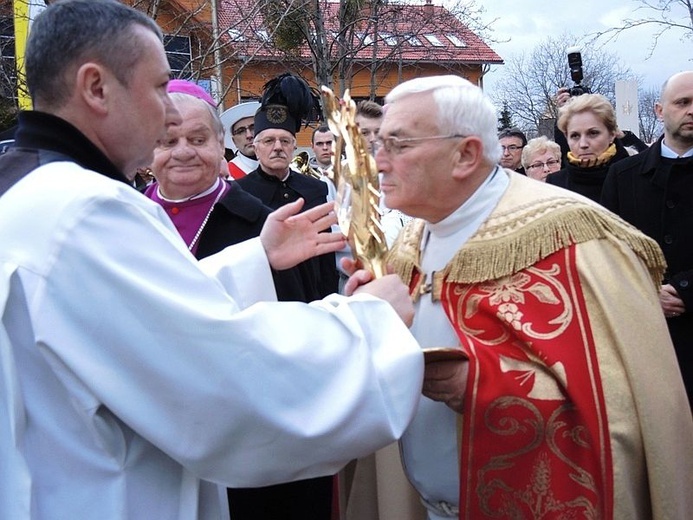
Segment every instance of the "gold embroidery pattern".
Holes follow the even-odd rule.
[[[491,403],[485,415],[485,422],[488,429],[497,435],[505,437],[501,442],[511,445],[524,441],[516,450],[510,453],[494,457],[479,472],[477,491],[481,512],[493,518],[528,519],[540,520],[546,518],[570,519],[574,518],[599,519],[596,486],[590,473],[566,456],[561,444],[571,443],[585,449],[590,449],[590,443],[584,438],[585,430],[577,426],[566,432],[566,425],[571,423],[562,416],[573,411],[572,405],[565,404],[556,409],[545,423],[539,410],[529,400],[513,397],[502,397]],[[567,470],[570,483],[568,497],[555,495],[553,481],[556,475],[564,475]],[[510,475],[516,481],[518,472],[528,472],[527,481],[523,488],[515,488],[504,480],[503,475]],[[506,410],[510,408],[521,411],[510,414]]]
[[[495,345],[503,343],[510,337],[511,329],[522,333],[530,338],[546,340],[558,337],[566,330],[573,318],[574,311],[567,290],[558,279],[560,268],[557,264],[548,269],[529,268],[522,272],[496,280],[474,285],[455,287],[455,291],[461,295],[457,319],[465,333],[470,334],[486,345]],[[480,310],[480,305],[484,300],[488,300],[488,306],[496,308],[496,317],[508,326],[495,331],[484,331],[471,329],[467,324]],[[522,310],[524,305],[534,306],[540,304],[545,311],[546,321],[540,324],[527,321]],[[537,312],[529,314],[536,316]]]

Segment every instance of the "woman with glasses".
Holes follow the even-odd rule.
[[[570,99],[559,111],[558,128],[565,134],[570,150],[566,157],[566,166],[558,172],[549,175],[546,179],[547,183],[557,185],[585,196],[597,202],[600,200],[602,187],[610,165],[619,160],[629,156],[628,152],[616,137],[619,132],[616,121],[616,113],[609,100],[601,94],[584,94]]]
[[[560,170],[561,166],[561,150],[558,144],[544,136],[540,136],[529,141],[522,151],[521,162],[527,176],[540,181],[545,181],[547,176]]]

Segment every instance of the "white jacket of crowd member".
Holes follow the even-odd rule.
[[[0,474],[0,519],[219,519],[227,514],[217,486],[248,487],[335,473],[351,459],[364,456],[400,437],[413,415],[421,391],[422,357],[418,345],[388,303],[366,295],[348,299],[337,295],[312,304],[257,302],[275,299],[267,258],[258,239],[238,244],[198,264],[160,207],[125,184],[91,173],[70,162],[59,162],[37,168],[0,198]]]

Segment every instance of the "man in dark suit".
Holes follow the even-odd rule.
[[[326,183],[291,170],[290,165],[296,145],[295,135],[301,125],[301,119],[309,112],[310,107],[293,107],[286,101],[292,96],[286,91],[308,89],[302,79],[289,75],[285,75],[277,78],[274,90],[270,87],[263,98],[261,107],[255,115],[255,149],[259,164],[258,168],[237,182],[243,189],[257,197],[270,208],[275,209],[301,198],[305,201],[304,210],[326,202],[327,190]],[[299,264],[298,268],[302,271],[303,293],[295,295],[297,300],[309,302],[337,291],[338,279],[334,254],[330,253]]]
[[[234,183],[261,200],[266,206],[275,209],[301,198],[305,201],[304,210],[326,202],[327,186],[325,182],[291,170],[290,165],[296,145],[295,135],[301,125],[302,118],[306,116],[312,107],[308,103],[301,106],[293,105],[287,101],[299,97],[307,100],[312,99],[309,88],[300,78],[286,74],[265,85],[266,91],[254,121],[255,133],[254,144],[259,168]],[[329,520],[331,515],[333,479],[331,475],[262,488],[228,489],[231,517],[243,520],[267,519],[286,520]],[[298,270],[300,279],[293,287],[292,294],[279,294],[280,288],[286,288],[288,283],[280,284],[275,281],[280,299],[309,302],[337,292],[338,280],[334,252],[302,262],[293,270]]]
[[[500,161],[500,165],[504,167],[525,175],[525,171],[521,163],[522,150],[527,143],[527,139],[524,133],[517,128],[505,128],[499,132],[498,137],[503,152]]]
[[[643,231],[658,242],[664,253],[668,266],[660,293],[660,301],[676,351],[690,403],[693,401],[693,111],[693,70],[674,74],[664,83],[655,111],[664,124],[664,135],[648,149],[634,156],[615,163],[610,169],[603,188],[601,201],[603,205]]]

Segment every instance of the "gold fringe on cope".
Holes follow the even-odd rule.
[[[607,210],[583,198],[530,179],[518,180],[516,176],[511,176],[511,185],[489,218],[448,263],[440,276],[451,282],[469,284],[506,277],[533,265],[542,259],[569,246],[597,239],[623,242],[644,261],[656,286],[661,283],[666,265],[662,252],[655,241]],[[419,219],[410,223],[401,233],[387,261],[406,283],[410,285],[414,271],[419,269],[420,261],[419,247],[425,223]]]
[[[425,221],[418,219],[414,219],[403,228],[388,255],[386,259],[386,264],[398,274],[405,284],[410,285],[415,270],[420,271],[420,247],[421,238],[425,225]]]

